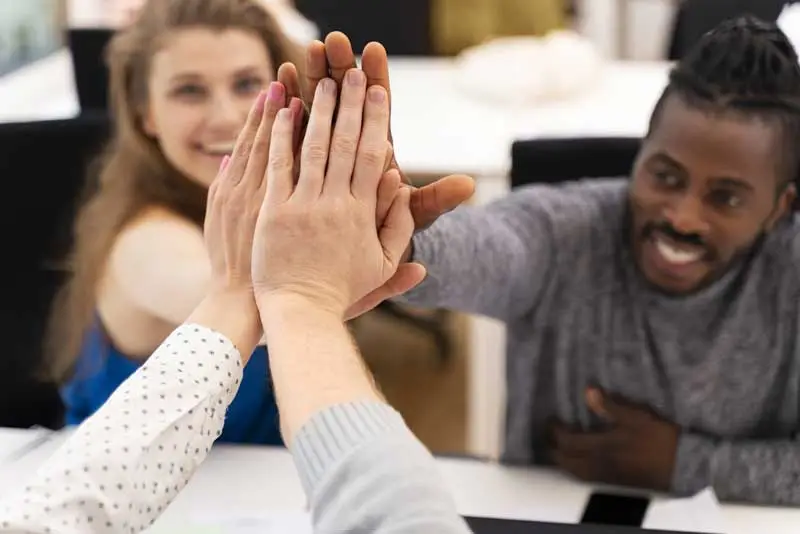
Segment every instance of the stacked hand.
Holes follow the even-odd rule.
[[[367,88],[364,73],[354,68],[349,73],[340,98],[334,81],[328,78],[317,85],[315,101],[300,150],[299,171],[295,169],[295,143],[296,119],[303,109],[298,99],[290,99],[288,108],[285,88],[277,82],[271,85],[268,95],[259,95],[229,161],[224,162],[220,173],[210,190],[205,232],[215,284],[228,291],[252,290],[258,298],[289,294],[303,298],[345,317],[350,305],[378,287],[391,288],[391,292],[403,293],[421,281],[425,270],[417,264],[399,265],[415,226],[409,209],[410,189],[400,187],[400,176],[396,169],[385,170],[389,113],[388,95],[381,86]],[[338,115],[333,125],[338,100]]]
[[[283,64],[278,72],[278,79],[287,89],[289,95],[297,97],[303,93],[308,107],[312,104],[311,100],[320,81],[327,77],[336,81],[337,85],[341,86],[346,72],[356,66],[355,58],[350,42],[342,32],[333,32],[327,36],[324,43],[315,40],[308,46],[302,84],[296,68],[291,64]],[[430,225],[441,215],[455,208],[471,197],[474,191],[474,182],[470,177],[463,175],[450,175],[422,188],[412,187],[408,178],[399,168],[392,148],[389,153],[389,169],[397,171],[403,183],[407,185],[411,192],[410,204],[415,230],[419,231]],[[387,53],[383,46],[373,42],[364,47],[361,59],[361,66],[369,87],[376,85],[384,88],[390,101],[391,96]],[[349,317],[355,317],[373,308],[384,300],[401,293],[397,278],[392,280],[374,291],[352,306],[348,313]],[[387,139],[392,147],[391,131],[387,130]],[[408,248],[403,255],[404,262],[408,257]]]

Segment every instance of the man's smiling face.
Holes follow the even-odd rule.
[[[794,186],[784,187],[778,148],[782,146],[780,123],[735,111],[715,113],[690,106],[678,94],[671,94],[663,101],[655,122],[645,141],[634,165],[630,195],[632,219],[632,241],[637,264],[646,279],[662,291],[672,294],[687,294],[701,289],[722,275],[736,259],[747,253],[762,234],[768,231],[790,209],[794,196]]]

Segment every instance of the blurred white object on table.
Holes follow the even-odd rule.
[[[588,40],[571,31],[555,31],[542,38],[530,37],[517,37],[499,38],[466,50],[457,58],[456,82],[459,89],[473,97],[487,102],[512,106],[527,106],[555,100],[564,100],[591,89],[602,75],[603,61],[595,46]]]

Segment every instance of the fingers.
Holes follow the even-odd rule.
[[[225,155],[221,162],[217,175],[211,184],[209,188],[206,205],[205,220],[208,221],[212,212],[215,208],[216,204],[215,199],[216,201],[218,187],[220,182],[223,178],[224,173],[228,165],[230,159],[230,155]]]
[[[302,97],[298,72],[296,67],[293,63],[287,62],[280,65],[277,74],[277,81],[283,85],[286,91],[287,99],[288,100],[295,98],[302,98]]]
[[[410,205],[415,224],[415,229],[419,231],[430,225],[441,215],[454,209],[471,197],[475,188],[474,180],[466,175],[450,175],[424,187],[412,189],[411,201]]]
[[[388,58],[385,48],[380,43],[374,42],[370,42],[364,48],[361,61],[362,69],[367,77],[367,82],[368,86],[379,85],[385,89],[390,99],[391,93],[389,77]]]
[[[390,208],[397,194],[401,182],[399,174],[400,173],[389,171],[384,173],[379,183],[377,195],[376,208],[376,228],[380,229],[383,225]]]
[[[272,137],[269,149],[269,155],[267,169],[269,176],[266,187],[266,194],[265,201],[261,206],[273,206],[285,202],[292,194],[294,183],[293,171],[294,159],[292,139],[293,135],[294,119],[290,108],[283,108],[278,113],[272,129]]]
[[[321,41],[315,40],[309,44],[306,51],[305,64],[305,82],[303,90],[303,97],[306,103],[310,106],[316,93],[317,87],[320,81],[328,76],[328,67],[325,46]]]
[[[356,162],[356,152],[360,150],[359,140],[362,133],[362,117],[365,106],[366,79],[363,73],[357,69],[352,69],[347,72],[341,94],[336,122],[332,138],[327,171],[323,192],[330,192],[334,194],[341,194],[350,190],[351,180]]]
[[[605,408],[604,405],[602,392],[594,388],[586,389],[585,398],[587,406],[594,414],[603,419],[608,421],[612,420],[611,416]]]
[[[384,251],[384,255],[391,266],[395,269],[399,266],[412,237],[414,229],[414,224],[409,212],[409,201],[410,191],[406,188],[400,188],[390,208],[383,225],[379,230],[378,236]]]
[[[367,202],[374,202],[379,181],[383,173],[386,157],[386,135],[389,125],[389,109],[386,90],[379,86],[371,86],[367,92],[367,96],[364,106],[364,118],[353,177],[351,186],[351,190],[354,196]]]
[[[301,99],[297,97],[294,97],[290,99],[289,107],[292,112],[294,120],[293,143],[293,149],[296,154],[299,151],[300,145],[304,131],[306,116],[305,108]]]
[[[558,424],[551,425],[550,432],[550,436],[554,450],[556,450],[568,455],[588,455],[599,454],[600,451],[605,448],[615,439],[613,431],[601,432],[588,432],[570,429],[562,424]]]
[[[245,124],[237,139],[228,168],[223,177],[220,187],[238,184],[243,177],[254,143],[256,134],[259,128],[264,110],[267,93],[266,91],[261,91],[252,106]]]
[[[296,191],[297,197],[310,198],[315,198],[319,196],[322,190],[329,151],[333,116],[337,98],[337,90],[335,82],[327,77],[318,84],[308,125],[302,145],[300,162],[300,171]]]
[[[286,99],[285,88],[281,83],[272,82],[269,87],[261,121],[254,140],[250,155],[247,162],[244,177],[240,183],[247,188],[248,194],[254,194],[258,191],[264,192],[267,174],[266,169],[274,120],[279,110],[285,107]]]
[[[400,265],[395,273],[385,284],[371,292],[348,309],[345,315],[345,320],[351,320],[373,309],[382,302],[406,293],[418,285],[424,280],[426,273],[425,269],[421,264],[415,263],[407,263]]]
[[[357,66],[349,38],[342,32],[335,31],[327,35],[324,44],[329,74],[336,82],[338,86],[341,86],[345,75],[347,71]]]

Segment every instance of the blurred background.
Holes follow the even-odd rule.
[[[357,50],[373,39],[382,42],[390,53],[395,149],[401,167],[419,184],[455,171],[472,174],[479,185],[473,203],[485,203],[524,183],[626,174],[653,106],[667,80],[668,68],[704,33],[728,17],[748,13],[776,21],[789,1],[763,0],[261,0],[272,10],[286,34],[300,45],[338,29],[347,33]],[[36,377],[46,319],[54,294],[67,275],[62,263],[71,246],[71,227],[89,163],[108,136],[107,77],[102,52],[112,33],[135,17],[137,0],[0,0],[0,172],[5,190],[0,218],[5,269],[0,294],[0,326],[4,346],[0,356],[0,426],[58,426],[64,422],[57,387]],[[413,430],[434,452],[496,456],[500,448],[505,391],[503,326],[483,318],[387,304],[351,325],[366,358],[389,400],[404,414]]]

